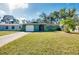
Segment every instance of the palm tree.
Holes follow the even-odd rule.
[[[73,17],[75,15],[76,11],[76,9],[74,8],[72,9],[68,9],[67,13],[68,15],[68,17]]]
[[[74,21],[76,24],[77,25],[79,25],[79,19],[78,15],[74,15],[73,17]]]
[[[66,20],[61,20],[60,24],[64,26],[63,29],[65,32],[70,32],[70,30],[74,30],[75,28],[75,23],[73,19],[69,17],[69,18],[64,19]]]
[[[60,9],[59,14],[59,18],[61,19],[65,19],[67,15],[66,9],[64,8],[62,9]]]

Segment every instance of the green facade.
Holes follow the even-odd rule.
[[[40,31],[41,33],[40,29],[40,25],[43,25],[44,31],[45,32],[51,31],[55,31],[59,30],[59,26],[58,25],[48,24],[40,24],[36,23],[38,24],[26,24],[26,26],[23,26],[25,29],[27,25],[32,25],[34,26],[34,32],[39,32]]]
[[[45,25],[44,28],[45,31],[54,31],[59,30],[59,26],[57,25]]]
[[[34,31],[37,32],[39,31],[39,25],[34,25]]]
[[[58,30],[59,26],[57,25],[46,25],[48,24],[44,25],[44,31],[46,32],[50,31],[54,31]],[[39,32],[39,25],[34,25],[34,30],[35,32]]]

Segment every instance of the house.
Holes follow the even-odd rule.
[[[17,31],[21,30],[22,26],[21,24],[0,24],[0,30],[11,31]]]
[[[37,32],[50,31],[60,30],[60,27],[57,25],[44,23],[28,23],[30,24],[25,24],[25,31],[28,31]]]
[[[57,25],[44,23],[28,23],[26,24],[0,24],[0,30],[4,30],[13,31],[17,30],[15,31],[20,31],[33,32],[37,32],[50,31],[60,30],[60,27]]]

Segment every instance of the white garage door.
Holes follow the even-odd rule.
[[[26,25],[26,31],[34,31],[34,26],[32,25]]]

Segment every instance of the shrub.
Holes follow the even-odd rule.
[[[64,28],[63,30],[66,32],[69,32],[67,33],[72,32],[70,31],[75,29],[75,23],[73,19],[71,18],[66,18],[65,20],[61,20],[60,23],[60,25],[61,23],[63,27],[64,25],[63,29]]]

